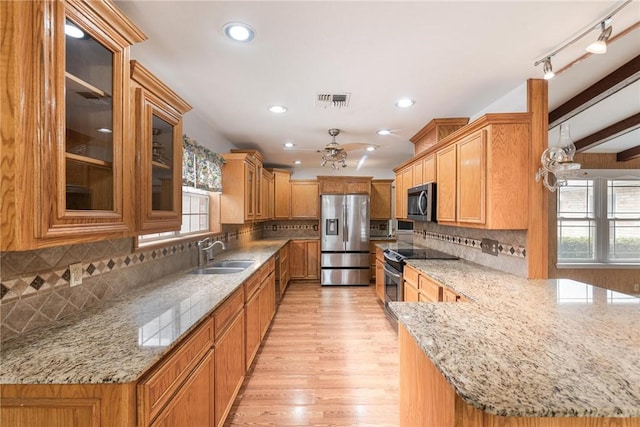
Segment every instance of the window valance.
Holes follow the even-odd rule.
[[[183,185],[197,188],[208,191],[222,191],[222,175],[221,166],[224,162],[224,158],[218,154],[198,144],[195,140],[190,138],[185,134],[183,137],[183,168],[182,181]]]

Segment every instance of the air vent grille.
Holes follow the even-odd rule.
[[[350,93],[340,93],[336,94],[324,93],[317,93],[315,103],[316,107],[325,109],[329,108],[336,109],[344,108],[348,107],[350,99]]]

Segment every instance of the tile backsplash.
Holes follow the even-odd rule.
[[[414,222],[414,241],[444,252],[453,254],[461,258],[483,265],[507,272],[522,277],[527,277],[526,238],[527,230],[487,230],[448,226],[444,226],[433,223]],[[498,241],[498,256],[482,253],[481,242],[483,238],[489,238]]]
[[[263,238],[279,238],[283,237],[288,238],[314,238],[319,237],[319,220],[293,220],[289,221],[268,221],[263,224]]]
[[[123,294],[130,290],[162,277],[197,265],[196,239],[170,244],[160,247],[133,250],[133,239],[127,238],[28,251],[0,253],[0,340],[4,340],[36,328],[45,326],[67,315],[98,305],[103,301]],[[262,224],[245,226],[225,226],[222,231],[213,237],[226,243],[228,249],[237,248],[250,241],[262,238]],[[83,272],[82,284],[71,288],[69,265],[82,262]]]

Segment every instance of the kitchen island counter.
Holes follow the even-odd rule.
[[[390,303],[391,307],[404,327],[419,347],[465,403],[486,413],[504,417],[640,417],[640,299],[604,289],[569,280],[528,280],[462,260],[454,261],[432,260],[407,260],[409,264],[446,287],[465,297],[469,302],[457,303]]]
[[[166,354],[204,318],[219,306],[286,243],[289,239],[269,239],[253,242],[242,248],[223,252],[215,260],[236,259],[251,259],[255,261],[252,266],[239,273],[214,275],[201,275],[185,272],[174,274],[152,282],[99,306],[62,320],[55,327],[34,331],[4,342],[0,354],[0,384],[88,384],[125,383],[135,381]]]

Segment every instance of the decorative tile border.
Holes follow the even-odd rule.
[[[265,224],[263,227],[264,230],[269,231],[296,230],[318,231],[318,224],[278,224],[272,223],[274,224]]]
[[[153,261],[189,250],[195,247],[197,240],[186,242],[181,242],[162,247],[114,256],[82,263],[83,273],[83,279],[97,276],[114,271]],[[38,272],[28,273],[9,280],[3,280],[0,284],[0,301],[3,303],[55,288],[70,287],[70,272],[68,268],[59,268],[57,269],[49,269]],[[234,231],[223,232],[210,237],[215,240],[221,240],[227,243],[252,237],[254,233],[262,231],[262,227],[257,225],[242,228]]]
[[[482,240],[469,237],[451,235],[433,232],[429,232],[425,230],[414,230],[414,236],[423,238],[424,239],[433,239],[473,248],[480,250],[482,249]],[[526,258],[526,249],[518,245],[513,245],[505,243],[499,242],[498,247],[499,254],[521,258]]]

